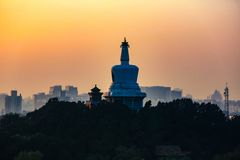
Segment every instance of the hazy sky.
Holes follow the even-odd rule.
[[[120,43],[125,35],[131,45],[130,52],[131,63],[138,65],[140,69],[139,80],[140,85],[161,85],[182,88],[185,94],[189,93],[198,98],[205,98],[216,89],[223,90],[227,81],[231,90],[231,98],[240,98],[240,0],[120,0],[44,0],[0,0],[0,92],[8,92],[12,89],[18,89],[25,97],[40,91],[48,91],[48,87],[55,84],[65,85],[70,84],[77,86],[80,92],[88,92],[96,83],[105,92],[111,84],[111,66],[119,63],[120,49]]]

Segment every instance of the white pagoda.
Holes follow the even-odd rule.
[[[112,67],[112,83],[110,87],[108,92],[104,94],[105,99],[110,102],[114,102],[121,103],[126,105],[130,108],[134,110],[138,110],[143,107],[143,100],[146,96],[146,94],[142,92],[137,82],[139,69],[137,66],[129,64],[129,53],[128,48],[129,50],[129,45],[125,38],[124,37],[124,42],[122,42],[121,47],[122,51],[121,52],[121,56],[120,61],[121,59],[121,63],[120,65],[116,65]]]

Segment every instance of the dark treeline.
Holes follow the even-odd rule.
[[[1,118],[0,123],[0,159],[3,160],[93,160],[150,160],[160,159],[162,157],[157,157],[155,152],[157,146],[179,146],[184,152],[189,154],[183,158],[171,157],[170,160],[181,159],[204,160],[237,160],[240,156],[240,149],[237,148],[240,143],[240,117],[235,117],[228,121],[218,106],[211,104],[201,104],[195,103],[188,99],[178,100],[168,103],[160,103],[156,106],[152,107],[150,102],[146,103],[145,107],[139,111],[132,111],[125,106],[120,104],[111,104],[103,101],[100,105],[91,109],[87,108],[83,103],[60,102],[55,99],[51,99],[47,104],[40,109],[30,113],[23,117],[16,115],[7,115]],[[166,157],[161,159],[167,159]]]

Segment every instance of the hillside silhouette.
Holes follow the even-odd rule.
[[[13,115],[6,115],[0,119],[0,160],[31,160],[29,159],[37,160],[106,160],[144,160],[165,159],[172,158],[173,160],[177,159],[210,160],[214,159],[230,160],[240,156],[240,150],[238,145],[240,144],[240,117],[234,117],[230,120],[226,119],[223,113],[218,106],[211,104],[200,104],[188,99],[177,100],[167,103],[160,103],[156,106],[151,106],[151,102],[147,102],[144,108],[138,111],[131,110],[126,106],[122,104],[110,103],[103,101],[96,107],[89,109],[81,102],[60,102],[56,99],[51,99],[47,104],[40,109],[30,113],[25,116]],[[163,151],[158,154],[157,148],[171,148],[180,148],[183,155],[179,156],[169,154],[161,157]]]

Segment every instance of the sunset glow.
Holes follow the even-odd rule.
[[[141,85],[161,85],[182,88],[185,94],[189,93],[198,98],[205,98],[216,89],[223,90],[227,81],[231,90],[231,98],[240,99],[240,76],[239,72],[240,64],[240,2],[232,0],[148,0],[123,0],[119,1],[113,0],[90,0],[86,1],[78,0],[0,0],[0,76],[0,92],[7,92],[12,89],[17,89],[26,97],[41,91],[47,91],[49,86],[56,84],[66,85],[71,84],[79,87],[79,92],[87,92],[96,83],[104,92],[108,89],[111,79],[110,69],[113,64],[119,63],[120,43],[125,35],[130,43],[130,62],[138,65],[140,69],[140,75],[139,80]]]

